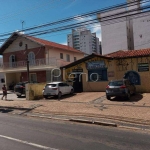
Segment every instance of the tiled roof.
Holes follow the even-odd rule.
[[[148,49],[134,50],[121,50],[111,53],[110,53],[103,56],[115,58],[120,58],[135,57],[146,56],[150,56],[150,48]]]
[[[26,36],[27,38],[31,40],[36,42],[45,46],[48,46],[57,48],[69,51],[79,53],[84,53],[79,50],[77,50],[69,46],[64,45],[53,42],[52,42],[38,38],[30,36]]]

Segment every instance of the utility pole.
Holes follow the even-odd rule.
[[[27,64],[27,79],[30,84],[29,72],[29,65],[28,54],[27,56],[27,62],[26,60]]]
[[[28,53],[27,54],[26,60],[27,66],[27,79],[30,84],[29,70],[29,66]],[[26,53],[28,48],[28,47],[26,43]]]

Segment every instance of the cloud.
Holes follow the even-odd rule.
[[[59,44],[66,45],[67,45],[67,42],[63,42]]]
[[[70,0],[69,3],[71,3],[67,5],[63,8],[66,9],[70,9],[76,5],[77,5],[77,1],[75,0]]]
[[[74,17],[75,19],[74,20],[78,22],[81,22],[91,20],[94,18],[90,17],[83,17],[80,15]]]

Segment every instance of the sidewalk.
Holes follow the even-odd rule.
[[[54,115],[60,116],[60,115],[84,117],[89,117],[103,119],[109,119],[119,121],[123,121],[133,123],[139,123],[143,125],[150,125],[150,93],[138,94],[134,96],[132,96],[130,101],[118,99],[115,99],[111,101],[107,100],[105,96],[105,92],[84,92],[82,93],[78,93],[71,96],[70,95],[64,96],[59,100],[55,98],[51,98],[46,100],[44,99],[31,101],[19,99],[15,96],[16,98],[12,99],[12,94],[8,94],[8,100],[6,101],[0,100],[0,103],[1,107],[23,108],[35,108],[29,113],[36,113]]]

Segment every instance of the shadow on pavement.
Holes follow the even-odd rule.
[[[17,96],[17,98],[26,98],[26,96]]]
[[[117,97],[111,98],[111,101],[124,102],[137,102],[143,99],[143,97],[142,93],[136,93],[135,95],[131,95],[130,100],[126,99],[128,98],[122,97]]]
[[[10,109],[0,108],[0,113],[8,113],[13,111],[13,109]]]
[[[61,95],[63,96],[59,99],[58,98],[58,96],[51,96],[45,100],[58,100],[60,101],[70,97],[72,97],[76,95],[76,93],[72,93],[74,94]]]

